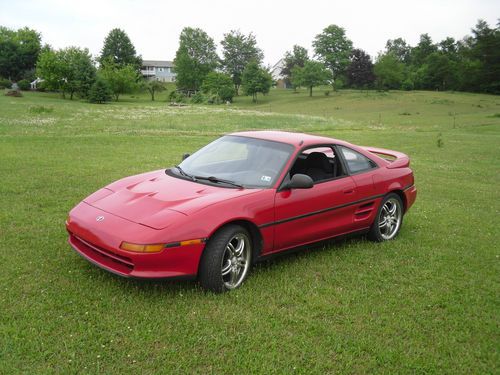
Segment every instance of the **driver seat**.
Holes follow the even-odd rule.
[[[329,161],[327,156],[323,153],[319,152],[311,152],[307,157],[305,163],[305,173],[311,177],[314,182],[332,178],[333,174],[332,166]]]

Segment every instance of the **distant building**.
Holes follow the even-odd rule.
[[[281,88],[288,88],[287,82],[284,75],[283,76],[281,72],[284,67],[285,67],[285,63],[284,59],[280,59],[271,69],[270,72],[274,81],[276,82],[276,87]]]
[[[35,80],[30,83],[31,90],[36,90],[38,88],[38,84],[42,83],[43,81],[44,83],[44,79],[42,79],[38,77]]]
[[[176,75],[174,71],[174,66],[172,61],[143,60],[141,69],[141,73],[146,79],[151,80],[156,80],[164,82],[174,82]]]

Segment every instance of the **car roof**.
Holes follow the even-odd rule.
[[[347,142],[332,138],[302,133],[267,130],[264,131],[249,131],[232,133],[229,135],[247,137],[279,142],[290,144],[297,148],[311,145],[324,144],[330,144],[351,145]]]

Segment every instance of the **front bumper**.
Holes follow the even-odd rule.
[[[65,224],[69,235],[68,242],[78,254],[97,266],[115,274],[126,277],[143,278],[191,278],[196,277],[200,258],[204,248],[205,244],[198,244],[166,248],[157,253],[135,253],[120,249],[120,245],[124,240],[136,243],[149,243],[153,238],[158,239],[158,231],[126,220],[104,212],[85,203],[81,203],[71,211],[71,220]],[[105,215],[105,221],[96,224],[95,217]]]

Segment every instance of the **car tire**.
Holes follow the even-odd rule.
[[[199,272],[198,278],[201,285],[204,289],[217,293],[219,293],[238,288],[246,278],[252,262],[252,240],[247,230],[241,226],[237,225],[229,225],[222,228],[218,231],[209,239],[200,261]]]
[[[391,240],[395,238],[399,232],[403,222],[403,203],[399,195],[394,193],[388,193],[383,199],[380,205],[375,219],[368,234],[368,238],[374,241],[379,242]]]

